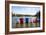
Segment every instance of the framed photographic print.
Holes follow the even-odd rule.
[[[44,21],[45,23],[45,14],[44,16],[45,12],[45,8],[44,10],[45,6],[44,3],[31,2],[24,2],[20,1],[22,2],[18,1],[6,1],[5,4],[6,2],[5,7],[5,26],[6,24],[5,29],[6,34],[10,34],[23,33],[31,33],[40,32],[44,32],[44,27],[45,29],[44,25],[45,27]]]

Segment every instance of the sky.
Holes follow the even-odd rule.
[[[17,6],[12,6],[12,12],[16,14],[24,14],[35,15],[38,11],[39,13],[40,7],[29,7]]]

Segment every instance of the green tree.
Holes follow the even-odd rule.
[[[12,13],[12,16],[14,16],[16,15]]]

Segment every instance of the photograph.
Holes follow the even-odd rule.
[[[44,32],[44,27],[45,29],[44,25],[45,27],[44,21],[45,21],[44,17],[45,19],[45,14],[44,16],[45,12],[43,11],[45,11],[44,7],[45,9],[44,5],[45,7],[44,3],[31,2],[27,2],[17,1],[7,1],[5,5],[5,28],[6,28],[5,32],[8,34],[13,34],[26,33],[31,33],[40,32]]]
[[[40,27],[40,7],[30,7],[26,6],[28,7],[24,6],[12,6],[12,28],[27,28],[36,27]]]

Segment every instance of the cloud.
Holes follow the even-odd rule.
[[[12,6],[12,12],[16,14],[26,14],[30,15],[34,15],[41,9],[38,7],[28,7],[16,6]]]

